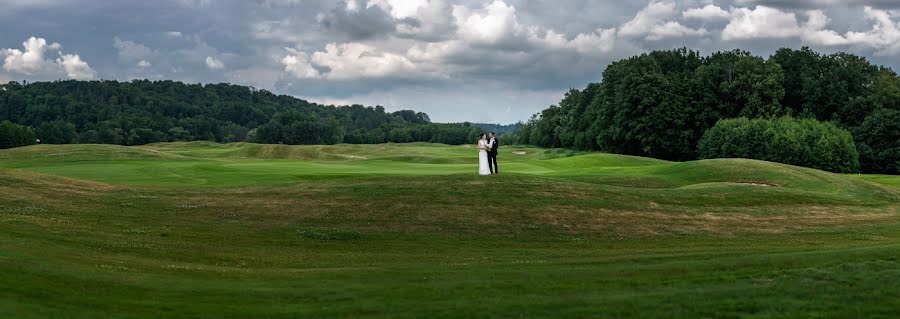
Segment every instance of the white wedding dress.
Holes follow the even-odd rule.
[[[486,150],[487,146],[487,140],[479,140],[478,144],[479,150],[479,175],[490,175],[491,171],[488,162],[488,155]]]

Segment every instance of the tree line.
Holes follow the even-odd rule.
[[[226,84],[187,84],[175,81],[158,81],[138,80],[129,82],[107,81],[68,81],[26,83],[10,82],[0,87],[0,149],[36,143],[36,139],[51,144],[90,143],[137,145],[157,142],[207,140],[224,143],[243,141],[266,143],[309,144],[412,142],[426,142],[461,144],[474,141],[482,129],[468,123],[450,124],[432,123],[427,114],[408,110],[388,112],[382,107],[320,105],[296,98],[250,87]]]
[[[706,154],[701,153],[700,142],[709,129],[726,119],[766,119],[774,122],[724,122],[721,126],[738,127],[763,125],[790,135],[798,128],[816,129],[825,140],[844,141],[842,133],[803,121],[812,120],[831,125],[853,137],[849,140],[856,153],[846,168],[831,170],[900,174],[900,77],[889,68],[873,65],[862,57],[845,53],[821,54],[806,48],[798,50],[783,48],[767,59],[739,50],[719,52],[704,57],[696,51],[685,49],[655,51],[615,62],[605,68],[601,83],[590,83],[584,90],[571,89],[560,102],[531,117],[516,134],[516,142],[546,147],[559,147],[643,156],[672,160],[691,160],[722,153],[711,150],[726,145],[706,144]],[[732,143],[751,143],[750,139],[763,137],[750,135],[736,139],[721,136],[737,130],[723,130],[708,141],[728,141]],[[783,139],[788,135],[770,134],[768,138]],[[817,149],[814,156],[826,156],[826,150]],[[761,158],[763,154],[747,154],[742,157]],[[792,164],[804,164],[788,160],[780,160]],[[796,122],[788,125],[781,118]],[[821,162],[811,159],[804,163]]]

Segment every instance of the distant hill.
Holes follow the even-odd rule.
[[[361,105],[339,106],[321,105],[293,97],[232,84],[190,84],[174,81],[158,81],[138,80],[130,82],[106,81],[69,81],[0,84],[0,123],[11,122],[0,126],[0,135],[28,134],[28,138],[17,138],[9,140],[34,142],[36,138],[47,144],[104,144],[137,145],[160,142],[208,140],[222,143],[244,141],[278,144],[367,144],[391,142],[434,142],[450,144],[473,142],[480,129],[460,124],[433,124],[427,114],[406,110],[388,113],[382,106],[366,107]],[[0,148],[27,145],[20,143],[0,143]]]

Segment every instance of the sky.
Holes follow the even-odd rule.
[[[653,50],[687,47],[705,54],[723,50],[742,49],[767,58],[780,47],[800,48],[805,45],[825,54],[841,51],[857,54],[898,71],[900,64],[900,0],[657,0],[649,1],[577,0],[160,0],[149,1],[63,0],[0,0],[0,81],[44,81],[61,79],[130,81],[134,79],[175,80],[191,83],[235,83],[330,105],[381,105],[391,111],[406,109],[427,112],[435,122],[471,122],[510,123],[526,120],[533,114],[559,101],[570,88],[584,88],[588,83],[601,81],[605,66],[614,61]]]

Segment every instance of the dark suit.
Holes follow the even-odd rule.
[[[491,174],[499,174],[499,171],[497,163],[497,158],[498,150],[500,146],[500,142],[498,138],[495,137],[492,144],[489,139],[489,143],[491,147],[488,151],[488,165],[491,171]]]

